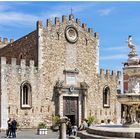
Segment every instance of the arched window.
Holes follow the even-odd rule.
[[[21,98],[21,108],[31,108],[31,100],[32,96],[31,89],[31,85],[27,82],[23,82],[21,85],[21,96],[20,94]]]
[[[21,53],[20,52],[19,57],[20,60],[23,59],[23,54]]]
[[[110,88],[107,86],[105,86],[103,90],[103,107],[110,107]]]

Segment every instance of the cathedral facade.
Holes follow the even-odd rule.
[[[43,122],[50,126],[52,122],[52,115],[58,115],[61,117],[65,116],[69,117],[73,124],[75,123],[79,125],[82,119],[86,118],[89,116],[95,116],[95,123],[99,123],[103,120],[110,119],[115,122],[119,121],[120,117],[120,105],[116,98],[120,73],[115,71],[106,70],[106,72],[102,69],[99,70],[99,34],[94,32],[92,28],[87,28],[85,23],[81,24],[80,19],[75,20],[73,15],[71,14],[68,19],[66,16],[62,16],[62,21],[60,22],[59,18],[55,17],[54,24],[48,19],[45,27],[41,21],[37,21],[36,29],[32,32],[15,41],[13,40],[8,41],[5,37],[4,41],[0,40],[0,53],[1,59],[0,76],[1,80],[0,85],[1,90],[0,103],[0,123],[1,129],[7,128],[7,120],[9,117],[14,118],[18,121],[20,128],[36,128],[40,122]]]

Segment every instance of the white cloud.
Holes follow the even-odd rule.
[[[123,59],[127,59],[127,55],[125,54],[118,54],[114,55],[106,56],[102,56],[101,55],[100,60],[116,60]]]
[[[60,16],[64,15],[68,15],[71,14],[71,9],[72,7],[72,12],[75,16],[75,13],[80,13],[81,15],[81,12],[86,10],[94,6],[95,4],[96,3],[87,2],[89,3],[85,2],[81,2],[81,4],[77,3],[79,4],[76,3],[71,5],[71,3],[65,2],[61,4],[53,7],[47,7],[46,5],[46,10],[43,10],[41,14],[41,15],[45,15],[46,16],[47,14],[47,17],[55,17],[50,15],[54,15]]]
[[[30,25],[37,21],[39,18],[39,17],[33,15],[21,13],[13,12],[1,12],[0,15],[0,24],[3,25],[7,25],[9,24],[10,26],[14,25],[12,26],[23,25]]]
[[[81,4],[79,4],[79,3],[74,5],[68,4],[69,5],[63,4],[59,6],[56,7],[58,8],[54,7],[55,9],[63,12],[63,13],[67,11],[70,15],[71,11],[71,7],[73,9],[73,13],[78,12],[85,11],[85,10],[90,8],[94,6],[95,4],[96,3],[91,3],[81,2]]]
[[[112,12],[113,8],[108,9],[110,8],[106,9],[102,9],[98,10],[98,12],[100,15],[101,16],[106,16],[110,14]]]
[[[77,4],[77,2],[74,6],[69,3],[66,3],[66,2],[56,6],[48,7],[48,5],[45,9],[43,6],[43,8],[37,15],[29,13],[19,12],[17,12],[16,7],[18,5],[29,4],[25,2],[9,3],[5,2],[6,3],[1,3],[0,8],[0,25],[3,26],[12,26],[14,27],[23,25],[28,26],[33,26],[37,20],[41,20],[46,21],[46,19],[51,18],[49,19],[54,20],[54,17],[61,17],[63,15],[67,15],[71,13],[70,9],[72,8],[73,9],[73,13],[79,13],[89,8],[94,6],[94,3],[88,3],[84,2],[80,4]]]
[[[127,45],[125,46],[113,47],[108,47],[104,48],[104,47],[100,50],[107,51],[118,51],[116,50],[120,51],[128,48]]]

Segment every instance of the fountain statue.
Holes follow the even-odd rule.
[[[130,64],[137,65],[139,62],[139,58],[136,56],[138,56],[135,45],[132,43],[132,36],[130,35],[129,34],[128,39],[127,43],[128,41],[128,46],[131,50],[128,55],[128,58],[129,56],[127,63],[128,61],[128,65],[132,65]]]
[[[135,46],[132,42],[132,36],[130,34],[128,37],[128,47],[131,48],[133,49],[131,50],[135,50]]]
[[[128,37],[128,46],[131,50],[128,55],[129,58],[128,58],[127,62],[124,63],[128,65],[124,65],[123,70],[125,81],[124,93],[117,96],[118,97],[118,101],[122,104],[122,117],[124,120],[124,125],[126,125],[130,127],[140,127],[140,122],[139,124],[140,117],[139,119],[140,113],[140,111],[137,110],[140,110],[140,75],[140,65],[138,56],[135,45],[132,42],[132,37],[130,34]]]

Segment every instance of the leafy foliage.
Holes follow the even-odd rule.
[[[44,123],[39,123],[38,128],[47,128],[46,124]]]
[[[53,114],[52,119],[53,124],[58,124],[60,121],[60,116],[56,115],[54,115]]]
[[[87,121],[88,119],[88,124],[90,125],[95,121],[95,117],[93,116],[88,116]]]
[[[140,109],[137,109],[136,112],[139,113],[140,113]]]

